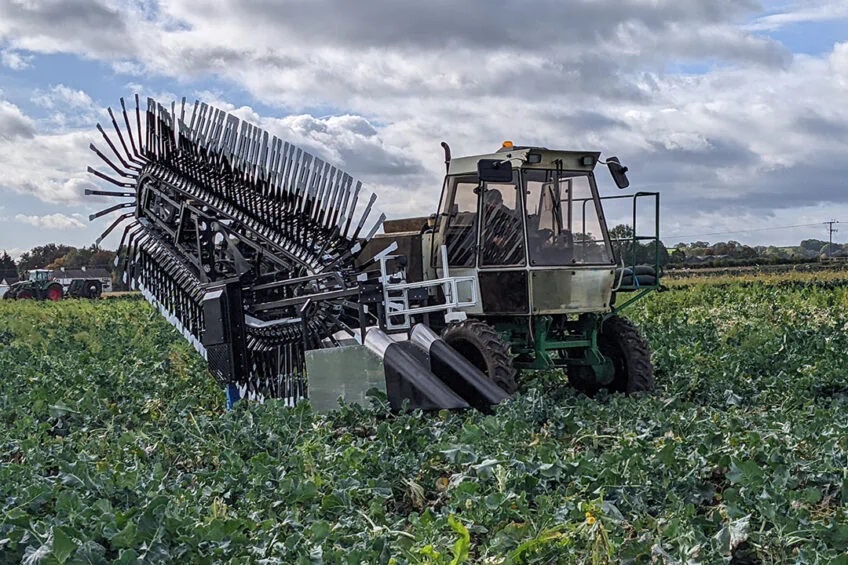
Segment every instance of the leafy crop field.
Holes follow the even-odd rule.
[[[790,283],[688,284],[652,297],[632,311],[654,347],[658,389],[654,397],[579,397],[555,373],[525,377],[524,393],[489,417],[475,412],[389,415],[378,405],[368,410],[350,406],[320,417],[304,405],[292,410],[273,402],[224,411],[223,398],[188,345],[144,302],[129,297],[92,302],[0,303],[0,563],[197,563],[648,563],[848,563],[848,375],[848,287],[809,280]]]

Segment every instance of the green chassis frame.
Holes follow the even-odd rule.
[[[633,253],[627,264],[622,256],[622,267],[635,269],[638,262],[637,250],[642,241],[653,242],[655,250],[653,267],[657,278],[653,285],[640,285],[634,273],[632,286],[620,287],[614,294],[614,299],[619,292],[634,293],[627,300],[605,313],[588,313],[570,318],[566,315],[495,318],[488,319],[505,341],[511,345],[515,368],[527,370],[541,370],[574,366],[590,366],[594,370],[596,381],[601,386],[610,384],[615,376],[612,361],[602,354],[598,346],[598,337],[606,320],[651,293],[662,289],[661,280],[659,225],[659,194],[654,192],[640,192],[633,195],[611,196],[600,200],[633,198],[633,233],[631,237],[612,240],[619,243],[630,242]],[[653,198],[655,210],[654,236],[639,236],[637,229],[637,198]]]

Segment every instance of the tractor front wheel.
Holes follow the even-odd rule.
[[[444,341],[479,369],[501,388],[511,394],[517,390],[518,386],[515,379],[516,371],[513,365],[508,345],[503,341],[493,327],[484,322],[476,320],[467,320],[460,323],[450,325],[442,332]]]
[[[569,369],[569,380],[575,388],[590,395],[602,388],[607,388],[611,391],[629,394],[640,392],[651,392],[654,387],[654,376],[649,347],[646,341],[632,322],[618,316],[612,316],[605,321],[598,336],[598,349],[611,363],[614,370],[613,381],[605,387],[597,384],[592,367],[580,366]]]
[[[64,294],[63,289],[60,285],[56,284],[52,285],[47,289],[46,296],[50,301],[60,301],[63,297]]]
[[[26,289],[20,291],[16,293],[15,298],[18,299],[32,299],[34,298],[33,294],[30,290]]]

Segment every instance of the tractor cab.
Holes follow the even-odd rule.
[[[35,269],[28,272],[28,281],[36,283],[47,283],[50,279],[50,271],[46,269]]]
[[[537,147],[517,147],[507,141],[496,153],[449,160],[431,248],[431,268],[439,270],[438,250],[445,245],[449,269],[458,276],[476,274],[481,298],[475,314],[499,315],[576,314],[611,310],[615,293],[657,287],[659,265],[629,265],[628,247],[618,238],[611,238],[594,175],[594,167],[601,161],[599,152],[556,151]],[[626,169],[613,157],[607,163],[618,187],[627,188]],[[659,197],[652,193],[640,193],[633,197]],[[654,235],[649,238],[658,244],[658,237]]]

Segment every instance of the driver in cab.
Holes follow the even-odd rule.
[[[483,217],[484,221],[481,245],[482,249],[482,265],[513,265],[522,264],[524,260],[524,252],[522,223],[516,211],[504,205],[502,192],[496,188],[486,188],[483,197]]]

